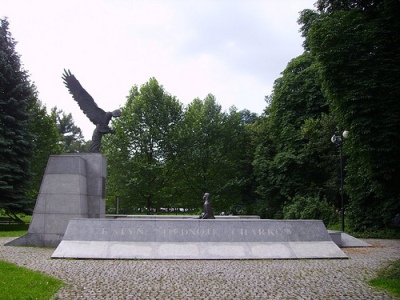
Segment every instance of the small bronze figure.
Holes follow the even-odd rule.
[[[90,120],[90,121],[96,125],[92,138],[92,142],[89,148],[88,152],[96,153],[100,152],[100,148],[102,136],[109,133],[113,134],[116,132],[111,129],[108,125],[112,117],[120,117],[122,112],[118,109],[111,112],[106,112],[97,106],[94,100],[87,91],[83,88],[79,82],[71,72],[64,69],[64,72],[62,77],[66,86],[81,109]]]
[[[200,216],[199,218],[202,219],[215,219],[211,205],[210,193],[205,193],[203,197],[204,201],[205,199],[204,206],[204,211]]]

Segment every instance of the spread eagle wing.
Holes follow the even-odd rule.
[[[84,113],[95,125],[100,124],[103,122],[106,116],[106,112],[97,106],[94,100],[86,90],[82,86],[72,73],[68,70],[64,70],[64,72],[62,77],[66,86],[76,102],[77,102],[79,106]]]

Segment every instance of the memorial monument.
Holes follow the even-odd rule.
[[[322,221],[318,220],[271,220],[249,219],[233,217],[215,218],[212,210],[210,194],[204,193],[204,211],[200,217],[188,219],[169,218],[161,219],[149,217],[140,218],[128,217],[106,218],[105,214],[106,158],[99,152],[103,134],[115,133],[109,126],[110,119],[121,116],[121,111],[106,112],[98,107],[94,101],[71,72],[64,70],[63,79],[66,86],[82,110],[96,126],[93,135],[93,140],[88,153],[51,156],[48,162],[28,232],[27,234],[8,243],[11,246],[42,246],[57,247],[51,258],[110,259],[293,259],[316,258],[348,258],[332,240]]]

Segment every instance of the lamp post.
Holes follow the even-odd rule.
[[[119,196],[118,195],[116,196],[115,197],[116,210],[116,214],[119,214]]]
[[[349,132],[345,130],[342,134],[343,135],[333,135],[331,139],[332,143],[333,143],[337,145],[339,149],[340,161],[340,186],[341,206],[341,227],[343,233],[345,228],[344,215],[344,198],[343,183],[344,179],[343,174],[343,157],[342,153],[343,143],[343,139],[348,137]],[[340,133],[340,128],[339,131]]]

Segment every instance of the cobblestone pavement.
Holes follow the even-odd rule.
[[[366,282],[375,276],[377,270],[386,266],[392,261],[400,258],[400,240],[380,240],[376,239],[364,240],[374,246],[367,248],[348,248],[343,250],[350,259],[281,260],[135,260],[88,260],[50,259],[54,249],[27,247],[7,247],[3,245],[13,238],[0,238],[0,259],[34,270],[41,271],[54,277],[62,279],[67,285],[57,293],[56,299],[395,299],[385,292],[370,287]]]

